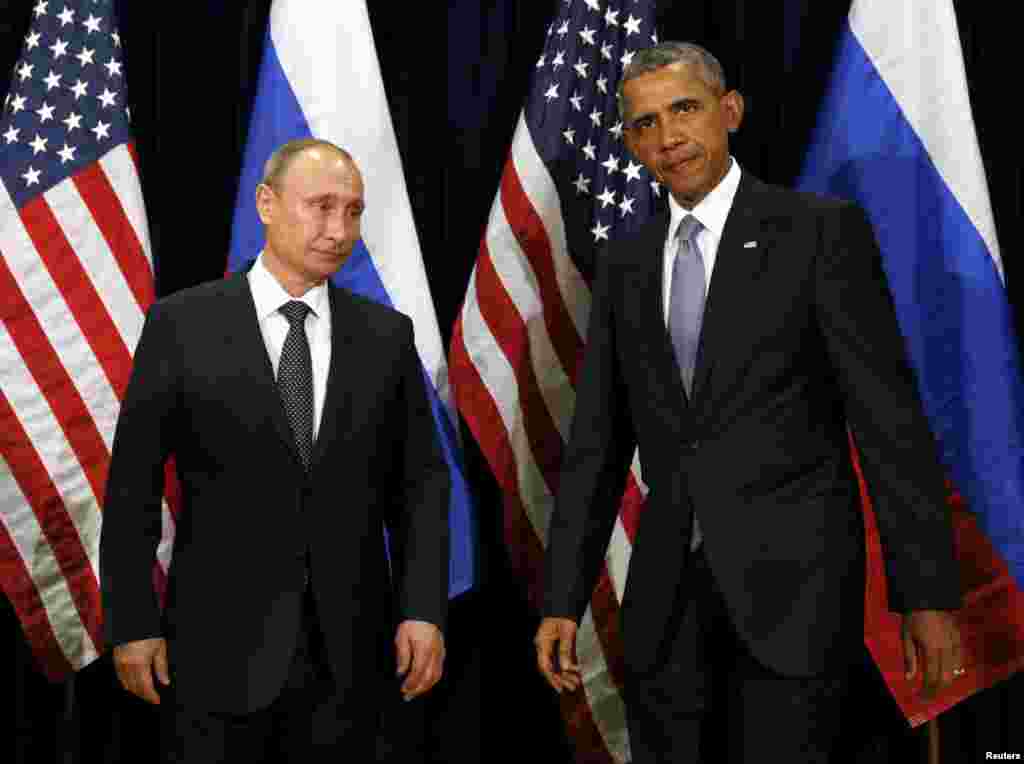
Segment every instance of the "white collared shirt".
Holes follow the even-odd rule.
[[[741,172],[737,161],[730,156],[730,168],[717,186],[691,210],[685,210],[669,192],[670,221],[664,246],[663,269],[663,310],[665,325],[668,326],[673,265],[678,251],[678,243],[674,237],[683,217],[693,215],[703,226],[697,237],[697,243],[702,255],[705,275],[705,290],[709,288],[717,253],[726,221],[732,206],[740,182]]]
[[[331,354],[331,325],[330,304],[326,282],[317,285],[298,298],[290,296],[263,263],[262,252],[249,272],[248,277],[261,333],[276,378],[282,350],[289,327],[288,320],[279,311],[279,307],[296,298],[312,308],[304,322],[311,353],[314,402],[314,415],[313,430],[315,439],[318,432],[325,399],[327,378]]]

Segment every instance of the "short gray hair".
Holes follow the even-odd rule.
[[[292,140],[278,147],[271,155],[265,163],[261,183],[275,189],[279,188],[280,181],[296,157],[308,149],[316,147],[328,148],[341,154],[350,162],[354,162],[350,153],[327,140],[315,138],[303,138]]]
[[[617,87],[617,100],[620,116],[625,118],[626,114],[624,88],[626,82],[646,74],[676,63],[682,63],[694,66],[697,75],[718,94],[726,93],[726,80],[724,70],[719,61],[706,49],[694,43],[666,41],[651,47],[637,51],[624,71]]]

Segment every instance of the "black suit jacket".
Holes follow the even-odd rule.
[[[153,305],[146,319],[116,431],[107,487],[100,556],[106,635],[110,645],[157,636],[166,637],[177,698],[196,709],[241,712],[258,709],[275,698],[286,678],[298,631],[307,549],[310,557],[312,587],[333,673],[341,690],[367,688],[394,671],[392,642],[397,619],[422,619],[443,627],[447,600],[449,477],[435,434],[409,318],[330,285],[332,350],[324,406],[309,476],[302,469],[257,320],[247,276],[243,273],[175,294]],[[182,493],[165,612],[160,613],[150,577],[161,528],[160,507],[165,461],[173,453]],[[391,570],[384,545],[387,528]]]
[[[863,527],[846,426],[853,432],[877,516],[885,552],[892,609],[957,608],[960,594],[937,448],[921,407],[872,231],[862,211],[854,205],[769,186],[744,173],[723,233],[707,299],[692,400],[687,400],[663,316],[662,259],[669,215],[657,217],[633,239],[613,243],[599,265],[575,414],[549,537],[547,613],[575,618],[582,614],[603,558],[634,446],[638,444],[644,479],[650,490],[633,547],[622,613],[627,666],[640,673],[657,667],[687,599],[685,572],[693,512],[700,519],[707,559],[739,634],[762,663],[783,674],[810,675],[849,658],[849,646],[862,640],[864,576]]]

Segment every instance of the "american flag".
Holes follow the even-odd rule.
[[[582,356],[595,262],[604,243],[642,226],[660,202],[662,189],[624,147],[615,93],[622,72],[637,50],[656,43],[653,2],[642,0],[562,0],[548,29],[546,44],[536,66],[531,92],[520,119],[451,343],[449,368],[458,407],[476,438],[503,492],[506,538],[514,565],[526,580],[536,604],[542,601],[543,549],[558,483],[558,472],[574,408],[576,378]],[[562,699],[562,709],[580,762],[626,762],[630,758],[622,695],[623,669],[617,617],[644,490],[636,457],[601,576],[578,632],[577,649],[584,678],[583,690]]]
[[[0,425],[0,581],[44,670],[54,681],[87,664],[102,651],[98,559],[101,508],[114,429],[145,312],[154,299],[152,254],[127,113],[124,65],[112,0],[38,1],[0,118]],[[165,506],[165,527],[168,537],[173,524]],[[165,571],[169,545],[161,547]]]

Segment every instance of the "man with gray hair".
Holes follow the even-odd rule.
[[[577,689],[582,681],[574,655],[575,632],[603,561],[633,451],[638,445],[649,494],[635,539],[621,612],[625,648],[627,713],[634,764],[701,761],[815,763],[833,761],[852,673],[863,655],[864,537],[858,486],[847,438],[852,433],[877,517],[887,566],[890,607],[902,615],[907,673],[923,675],[923,692],[929,695],[963,673],[954,611],[960,605],[960,585],[936,444],[923,413],[870,223],[856,205],[766,185],[741,169],[729,152],[728,137],[743,122],[744,98],[726,87],[723,69],[711,54],[696,45],[670,42],[637,53],[625,71],[618,91],[627,147],[670,192],[667,208],[634,236],[613,243],[599,261],[576,409],[549,534],[545,615],[535,638],[539,669],[557,691]],[[711,701],[726,695],[730,740],[701,740],[700,730]]]
[[[371,761],[379,707],[391,693],[410,699],[430,690],[442,673],[447,600],[449,475],[438,444],[409,318],[328,283],[358,241],[364,205],[363,179],[351,155],[324,140],[305,139],[284,144],[269,160],[255,200],[266,234],[266,245],[249,270],[160,299],[148,313],[115,435],[100,548],[105,627],[118,677],[127,691],[164,708],[163,761],[192,764]],[[158,610],[151,574],[160,535],[164,464],[173,453],[182,494],[164,612]]]

